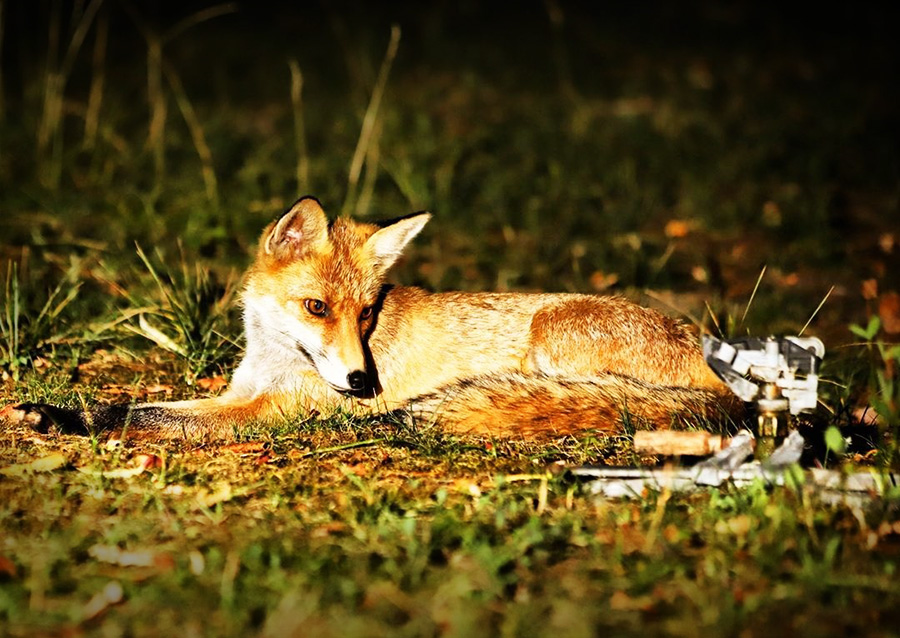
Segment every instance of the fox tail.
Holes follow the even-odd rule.
[[[598,377],[561,377],[512,373],[498,376],[479,376],[419,397],[411,402],[410,411],[416,419],[437,421],[446,431],[502,438],[551,438],[585,433],[589,431],[621,432],[625,423],[644,429],[667,429],[686,424],[727,424],[739,420],[743,412],[743,403],[726,389],[693,388],[656,385],[625,376],[609,374]]]

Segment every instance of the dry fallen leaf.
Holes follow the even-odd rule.
[[[635,597],[632,597],[620,590],[613,593],[609,600],[610,609],[617,611],[644,611],[652,609],[654,601],[651,596],[647,595]]]
[[[166,570],[174,568],[174,559],[170,553],[151,550],[123,550],[117,546],[96,544],[87,549],[89,556],[101,562],[112,564],[123,567],[155,567]]]
[[[619,281],[619,277],[616,273],[606,274],[599,270],[592,273],[590,277],[590,283],[593,289],[598,292],[604,291],[615,285]]]
[[[721,519],[715,524],[715,532],[722,534],[731,534],[739,538],[745,538],[748,534],[752,527],[752,521],[750,517],[742,514],[737,516]]]
[[[96,617],[105,611],[108,607],[116,604],[122,601],[124,593],[121,584],[116,581],[111,581],[99,592],[93,596],[85,606],[82,611],[83,620],[87,621]]]
[[[0,555],[0,576],[6,576],[10,578],[15,578],[17,575],[17,568],[14,562],[2,555]]]
[[[696,281],[701,283],[705,283],[709,281],[709,274],[708,270],[704,267],[699,265],[692,266],[691,272],[692,278]]]
[[[887,292],[882,295],[880,300],[878,313],[881,320],[884,331],[889,334],[896,334],[900,333],[900,294],[893,292]]]
[[[311,536],[315,538],[323,538],[333,534],[343,533],[348,528],[345,523],[338,521],[333,521],[331,522],[317,526],[311,530]]]
[[[876,278],[863,280],[861,287],[861,292],[864,299],[869,300],[873,300],[877,298],[878,294],[878,283]]]
[[[163,463],[161,458],[157,456],[149,454],[143,454],[135,456],[135,465],[130,467],[104,471],[91,469],[84,467],[78,468],[78,471],[84,474],[99,476],[106,478],[132,478],[141,474],[147,470],[155,468],[162,467]]]
[[[160,393],[171,394],[174,390],[174,386],[166,384],[161,384],[157,383],[146,387],[144,390],[147,394],[155,394]]]
[[[874,426],[879,425],[884,421],[873,407],[869,406],[855,408],[853,415],[857,422],[863,425],[869,425]]]
[[[689,221],[676,219],[672,219],[665,224],[664,233],[668,238],[682,238],[688,235],[691,229],[692,223]]]
[[[23,464],[14,464],[0,469],[0,474],[11,476],[23,476],[34,473],[52,471],[65,466],[67,463],[66,457],[60,453],[54,453],[31,462]]]
[[[221,375],[213,377],[196,379],[196,383],[197,387],[208,392],[217,392],[226,386],[228,381]]]
[[[132,478],[140,474],[145,470],[141,467],[121,468],[113,470],[101,471],[88,469],[89,468],[78,468],[80,473],[112,479],[119,478]]]
[[[205,489],[201,489],[196,496],[198,503],[206,507],[210,508],[219,503],[228,501],[232,498],[233,492],[231,484],[226,482],[221,482],[217,484],[215,491],[211,492]]]
[[[268,444],[261,441],[251,441],[249,442],[244,442],[227,444],[220,446],[220,450],[226,450],[240,455],[261,452],[265,451]]]
[[[135,457],[135,463],[146,470],[148,469],[161,468],[164,464],[162,458],[156,455],[150,454],[140,454]]]

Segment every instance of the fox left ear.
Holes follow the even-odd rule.
[[[374,233],[367,241],[367,245],[371,247],[381,270],[385,271],[393,265],[400,256],[406,246],[422,229],[431,218],[431,213],[423,212],[396,221]]]
[[[299,200],[275,223],[271,227],[263,242],[263,248],[266,254],[273,256],[277,259],[287,259],[299,257],[314,250],[328,241],[328,220],[318,200],[313,197],[307,196]]]

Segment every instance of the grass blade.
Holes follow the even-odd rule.
[[[833,284],[831,287],[810,317],[799,332],[798,336],[802,336],[805,331],[810,324],[824,305],[836,287]]]
[[[763,266],[747,304],[742,315],[739,323],[737,327],[738,331],[742,326],[756,295],[767,268],[767,266]]]

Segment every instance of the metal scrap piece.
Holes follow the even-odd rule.
[[[587,487],[590,494],[605,498],[641,498],[647,490],[654,491],[688,492],[729,483],[739,487],[762,481],[770,485],[783,485],[791,480],[815,488],[825,503],[863,503],[900,487],[900,474],[885,473],[874,470],[848,473],[834,470],[815,469],[799,472],[797,464],[802,453],[804,441],[799,432],[793,431],[779,448],[763,463],[756,461],[744,462],[752,453],[752,435],[747,431],[733,438],[732,444],[709,459],[689,468],[599,467],[578,467],[571,470],[574,475],[590,481]]]

